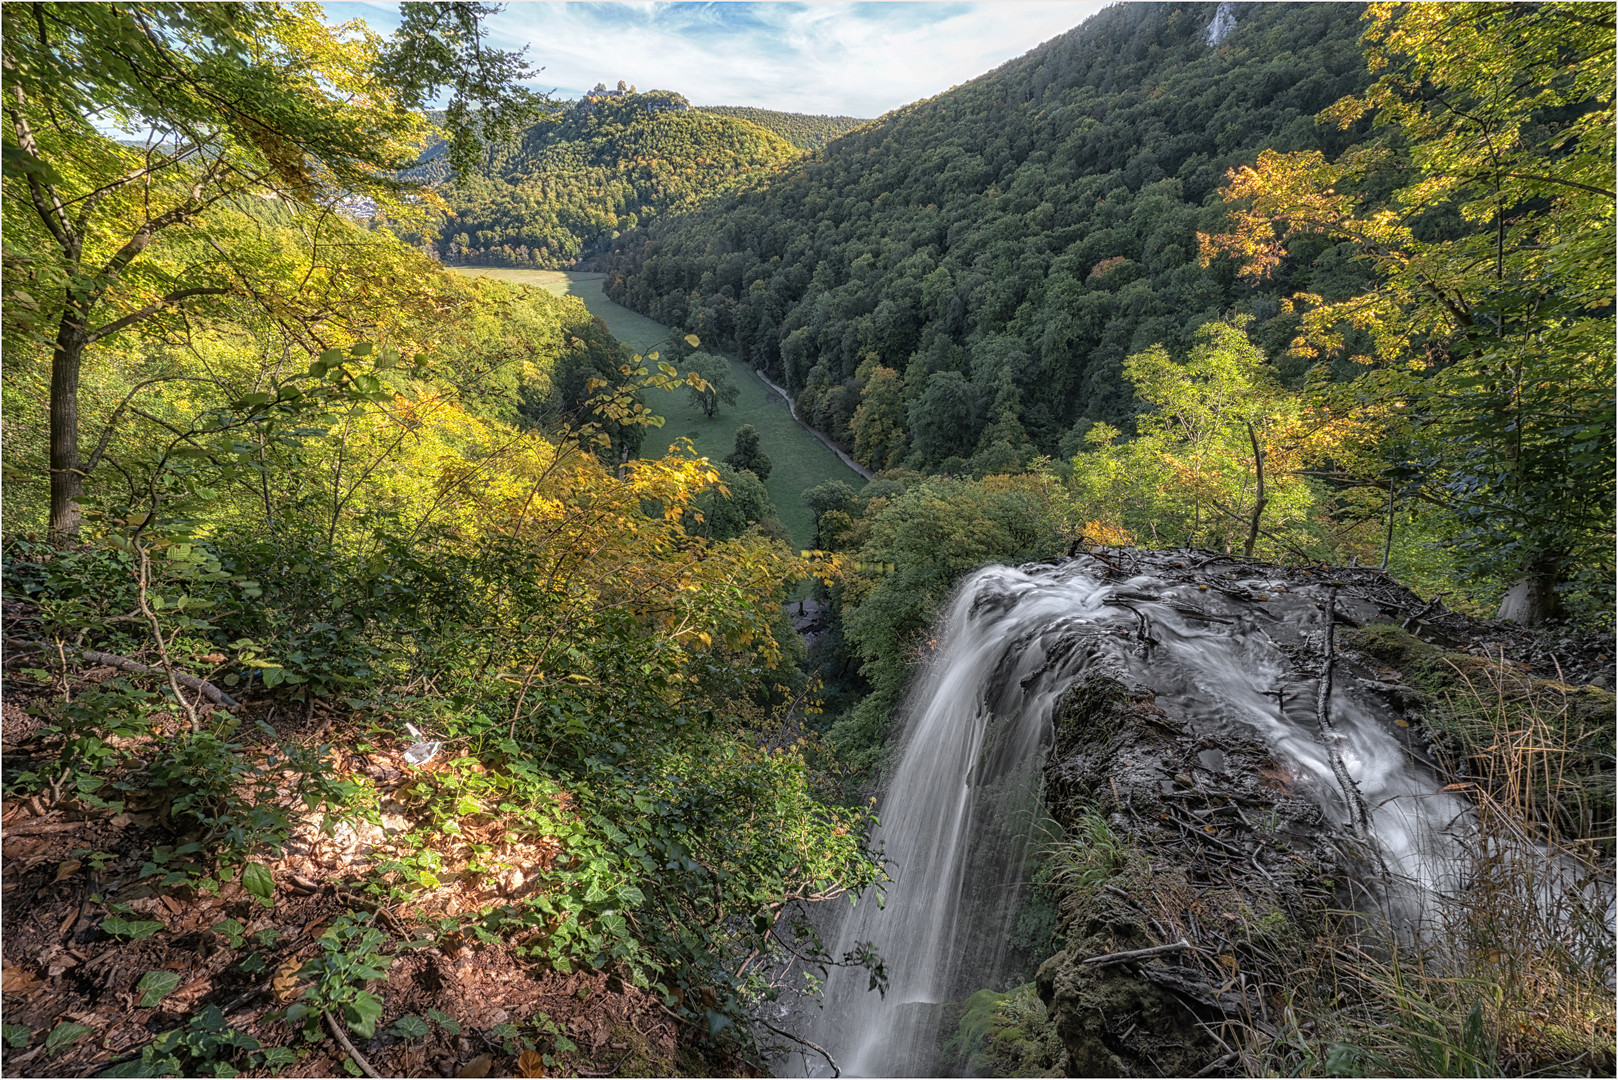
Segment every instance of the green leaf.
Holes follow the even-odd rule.
[[[234,948],[240,947],[244,940],[245,928],[239,921],[232,919],[225,919],[211,928],[211,932],[220,935],[225,938],[229,947]]]
[[[0,1037],[10,1048],[20,1048],[26,1046],[32,1036],[32,1028],[26,1025],[14,1024],[0,1024]]]
[[[349,1026],[354,1033],[368,1039],[374,1037],[376,1023],[384,1009],[380,999],[368,991],[361,990],[356,993],[354,1000],[344,1006],[344,1014]]]
[[[151,970],[146,973],[137,984],[135,989],[142,994],[138,1004],[142,1007],[149,1008],[156,1005],[176,988],[180,981],[180,975],[175,972],[163,970]]]
[[[461,1027],[456,1020],[440,1010],[429,1008],[426,1015],[435,1022],[444,1030],[450,1034],[457,1035],[461,1033]]]
[[[277,1067],[295,1064],[298,1056],[288,1047],[271,1047],[264,1051],[262,1057],[262,1065],[266,1067]]]
[[[408,1040],[418,1039],[428,1034],[430,1029],[426,1023],[421,1017],[413,1015],[407,1015],[401,1017],[390,1026],[390,1032],[398,1037]]]
[[[243,869],[241,875],[241,884],[246,891],[258,897],[268,905],[273,904],[275,885],[273,876],[268,868],[258,863],[249,863]]]
[[[148,920],[134,921],[126,920],[119,916],[109,916],[100,925],[100,929],[110,934],[136,940],[144,939],[164,928],[164,923]]]
[[[58,1024],[47,1036],[45,1046],[48,1053],[52,1053],[73,1043],[87,1034],[91,1033],[94,1029],[80,1024],[65,1021]]]

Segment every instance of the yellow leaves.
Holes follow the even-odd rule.
[[[1083,539],[1097,545],[1115,547],[1123,547],[1132,546],[1135,542],[1129,531],[1118,525],[1106,523],[1099,520],[1092,520],[1084,522],[1080,529]]]

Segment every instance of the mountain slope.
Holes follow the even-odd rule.
[[[1216,191],[1228,167],[1252,161],[1260,148],[1339,150],[1360,134],[1316,127],[1314,113],[1363,84],[1366,77],[1357,42],[1358,7],[1346,5],[1242,5],[1235,26],[1210,44],[1215,4],[1119,5],[999,69],[938,97],[897,111],[795,163],[765,186],[737,192],[619,239],[603,263],[609,295],[635,309],[724,345],[784,378],[810,416],[874,467],[1006,468],[1037,454],[1069,453],[1094,419],[1126,423],[1134,404],[1120,373],[1123,357],[1155,342],[1183,349],[1196,325],[1238,307],[1258,317],[1255,334],[1274,351],[1290,337],[1290,323],[1270,298],[1305,287],[1328,294],[1351,287],[1356,273],[1329,245],[1297,276],[1256,292],[1221,267],[1198,268],[1196,232],[1216,230],[1225,215]]]
[[[743,120],[775,133],[796,147],[806,150],[813,150],[871,121],[848,116],[810,115],[743,106],[698,106],[697,111]]]
[[[536,124],[516,140],[491,147],[481,175],[446,183],[440,189],[454,215],[444,225],[435,252],[444,263],[549,268],[565,267],[627,229],[672,210],[688,208],[728,188],[766,174],[800,154],[780,136],[739,119],[691,110],[683,97],[663,90],[610,96],[592,96],[568,105],[559,122]]]

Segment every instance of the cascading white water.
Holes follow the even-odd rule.
[[[1317,800],[1329,819],[1346,827],[1351,814],[1316,728],[1315,683],[1290,674],[1282,648],[1319,640],[1325,615],[1306,591],[1271,583],[1274,612],[1261,623],[1248,604],[1224,604],[1197,584],[1146,574],[1124,581],[1108,580],[1095,564],[1079,559],[1059,566],[989,567],[963,581],[940,622],[942,637],[897,721],[901,734],[874,842],[888,860],[893,878],[881,908],[867,895],[826,936],[835,957],[869,941],[884,960],[890,981],[885,997],[869,991],[866,970],[834,967],[824,986],[823,1007],[798,1023],[808,1039],[828,1049],[845,1074],[884,1076],[928,1072],[941,1043],[937,1005],[982,988],[1003,989],[1028,973],[1009,971],[1006,941],[1021,898],[1025,862],[1043,839],[1035,836],[1039,779],[1055,706],[1066,688],[1096,665],[1122,679],[1151,686],[1158,705],[1202,736],[1238,728],[1262,739]],[[1370,812],[1371,833],[1410,916],[1419,915],[1424,893],[1454,880],[1461,850],[1451,830],[1469,808],[1418,765],[1377,717],[1377,707],[1356,686],[1338,685],[1329,700],[1342,758]],[[797,1067],[814,1070],[824,1064],[800,1058]]]

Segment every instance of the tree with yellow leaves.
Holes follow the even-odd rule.
[[[1365,417],[1350,418],[1313,407],[1307,393],[1290,391],[1278,382],[1261,350],[1248,341],[1241,323],[1215,322],[1198,331],[1202,339],[1184,363],[1177,362],[1159,345],[1128,358],[1123,368],[1139,399],[1151,407],[1137,419],[1138,436],[1123,446],[1112,446],[1119,432],[1099,424],[1087,436],[1093,448],[1075,457],[1075,487],[1081,510],[1100,514],[1100,523],[1167,542],[1172,537],[1216,547],[1236,548],[1252,558],[1262,536],[1282,551],[1305,556],[1311,528],[1324,511],[1325,496],[1308,472],[1324,460],[1350,454],[1369,433]]]
[[[1371,269],[1372,283],[1361,295],[1329,303],[1314,295],[1293,298],[1304,315],[1295,351],[1314,356],[1345,352],[1351,327],[1370,338],[1371,354],[1351,358],[1372,368],[1359,380],[1358,398],[1406,408],[1418,437],[1413,451],[1418,494],[1455,514],[1473,576],[1517,579],[1501,606],[1502,617],[1533,623],[1554,612],[1558,586],[1579,570],[1610,580],[1614,495],[1613,307],[1614,301],[1614,17],[1612,8],[1569,3],[1524,4],[1372,4],[1365,13],[1368,64],[1379,77],[1364,95],[1339,101],[1320,118],[1344,126],[1370,113],[1387,137],[1328,163],[1320,153],[1261,154],[1255,166],[1231,171],[1224,194],[1233,205],[1233,228],[1221,235],[1201,235],[1202,260],[1233,256],[1242,275],[1258,281],[1277,269],[1295,239],[1318,234],[1350,243]],[[1362,196],[1365,180],[1390,174],[1399,186],[1386,205]],[[1443,213],[1461,222],[1458,230],[1437,225]]]

